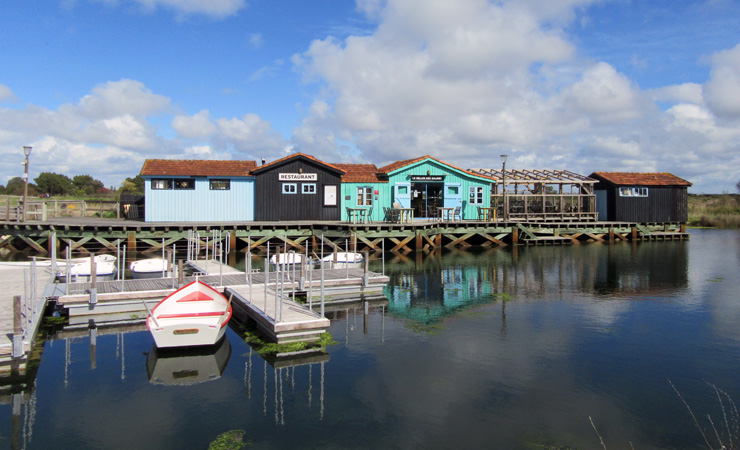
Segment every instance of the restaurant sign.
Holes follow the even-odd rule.
[[[279,173],[279,181],[317,181],[317,173]]]
[[[439,182],[444,181],[446,175],[411,175],[411,181],[418,182]]]

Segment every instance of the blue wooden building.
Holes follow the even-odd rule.
[[[145,222],[168,222],[183,221],[190,222],[233,221],[238,222],[253,221],[255,216],[255,179],[250,172],[257,167],[255,161],[231,160],[225,161],[203,160],[176,160],[146,159],[140,174],[145,181]]]

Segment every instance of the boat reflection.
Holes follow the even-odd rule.
[[[226,367],[231,355],[231,346],[228,339],[224,338],[220,343],[203,348],[171,349],[158,349],[155,345],[147,355],[146,364],[149,382],[153,384],[166,385],[192,385],[214,380],[220,378]]]

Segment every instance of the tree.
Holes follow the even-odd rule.
[[[42,172],[38,177],[34,179],[39,190],[51,195],[61,195],[74,193],[74,184],[70,178],[64,175],[47,172]]]
[[[24,180],[20,177],[14,177],[9,180],[5,189],[5,194],[19,196],[23,195],[24,187]],[[33,184],[29,183],[28,187],[28,191],[30,195],[35,195],[36,190]]]
[[[736,187],[739,193],[740,191],[740,180],[736,185]]]
[[[88,175],[76,175],[72,180],[73,183],[78,195],[91,195],[96,193],[104,187],[104,185],[101,181],[97,180],[92,177]]]
[[[145,181],[140,175],[136,175],[138,176],[126,178],[122,184],[122,187],[118,191],[119,194],[139,195],[143,195],[145,192]]]

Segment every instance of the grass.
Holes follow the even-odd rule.
[[[740,228],[740,195],[734,194],[722,194],[720,195],[689,195],[688,202],[688,225],[698,227],[733,228]]]
[[[320,349],[325,352],[327,346],[336,344],[331,334],[327,332],[323,333],[319,340],[310,342],[300,342],[286,343],[282,344],[266,342],[254,331],[245,331],[245,341],[251,346],[262,356],[301,351],[312,349]]]

